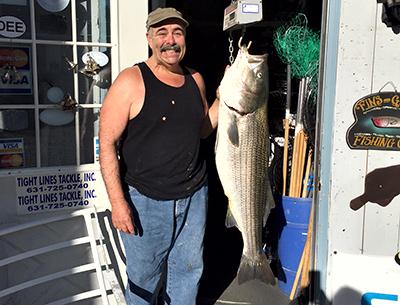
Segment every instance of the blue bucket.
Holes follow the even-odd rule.
[[[281,267],[280,274],[278,274],[278,286],[286,295],[290,295],[293,284],[303,251],[307,236],[308,226],[312,201],[312,198],[298,198],[282,196],[283,226],[278,242],[278,254]]]

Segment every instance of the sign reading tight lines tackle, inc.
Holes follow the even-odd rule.
[[[41,175],[30,175],[18,176],[15,178],[16,186],[16,195],[17,213],[20,215],[63,210],[84,208],[94,206],[97,200],[96,187],[96,172],[91,171],[87,172],[56,172],[51,174]]]

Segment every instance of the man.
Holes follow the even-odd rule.
[[[126,293],[126,300],[129,305],[152,304],[160,294],[169,305],[194,305],[199,281],[203,267],[202,253],[207,203],[207,183],[205,163],[199,155],[200,138],[208,136],[217,125],[218,98],[209,110],[205,95],[205,86],[201,75],[180,65],[186,51],[185,38],[188,23],[175,8],[159,8],[149,14],[147,21],[147,39],[153,55],[145,61],[122,71],[109,90],[101,111],[100,124],[100,161],[102,173],[111,204],[113,225],[120,231],[126,254],[129,283]],[[119,162],[117,155],[117,143],[118,147]]]

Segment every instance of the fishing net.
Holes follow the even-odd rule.
[[[308,27],[308,21],[306,15],[299,13],[290,22],[276,29],[273,39],[274,46],[281,61],[291,67],[291,75],[297,79],[307,78],[307,92],[305,92],[306,98],[303,105],[304,109],[300,115],[307,133],[309,136],[310,143],[313,143],[315,130],[316,103],[318,90],[318,72],[319,64],[320,42],[319,34]]]
[[[297,14],[289,23],[278,28],[274,34],[273,41],[274,45],[279,57],[285,64],[289,64],[291,67],[293,77],[300,78],[307,77],[314,78],[318,71],[319,53],[320,40],[319,39],[319,34],[313,31],[307,27],[308,20],[304,14]]]
[[[304,104],[304,108],[302,114],[302,120],[306,133],[308,136],[308,141],[311,146],[314,147],[315,141],[315,126],[317,113],[317,106],[316,104],[318,92],[318,87],[317,72],[309,81],[308,90]]]

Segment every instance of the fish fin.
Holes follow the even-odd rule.
[[[263,226],[265,227],[267,223],[268,218],[270,213],[270,209],[267,203],[264,213],[263,218]]]
[[[272,192],[271,187],[269,182],[268,180],[267,187],[267,205],[266,203],[263,219],[263,225],[265,226],[267,222],[270,212],[271,209],[275,207],[275,201]]]
[[[228,205],[227,213],[226,217],[225,224],[227,228],[230,228],[235,226],[238,227],[238,225]]]
[[[218,129],[216,133],[216,138],[214,146],[214,154],[216,154],[218,145],[219,134]]]
[[[229,125],[228,130],[228,137],[230,141],[234,146],[238,147],[239,145],[239,135],[236,118],[234,117],[232,117],[232,119]]]
[[[266,257],[263,253],[256,258],[257,259],[252,259],[243,254],[241,260],[238,272],[238,283],[239,285],[254,279],[258,279],[267,284],[275,285],[276,281],[275,282],[275,277],[270,266]]]

